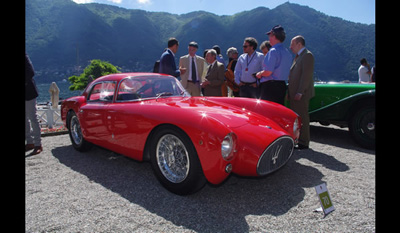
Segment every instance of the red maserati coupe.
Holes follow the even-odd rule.
[[[175,77],[153,73],[119,73],[101,77],[91,82],[80,96],[68,98],[62,104],[62,119],[68,130],[73,147],[79,151],[88,150],[94,144],[140,161],[150,161],[155,174],[162,185],[171,192],[181,195],[191,194],[202,188],[206,183],[219,184],[232,173],[244,176],[264,176],[277,170],[287,163],[291,156],[300,131],[301,120],[295,112],[281,105],[271,102],[247,98],[207,97],[191,97]]]

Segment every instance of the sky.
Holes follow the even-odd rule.
[[[289,0],[72,0],[77,3],[100,3],[118,6],[129,9],[140,9],[153,12],[166,12],[176,14],[184,14],[189,12],[202,10],[219,15],[232,15],[246,10],[250,10],[262,6],[272,9],[288,1]],[[296,3],[301,5],[308,6],[327,15],[332,16],[339,17],[349,21],[367,24],[375,24],[375,0],[290,0],[289,3]]]

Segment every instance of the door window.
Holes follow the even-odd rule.
[[[111,82],[102,82],[94,85],[89,95],[88,100],[92,102],[97,101],[99,101],[112,102],[114,95],[116,84],[117,83],[113,82],[109,81]]]

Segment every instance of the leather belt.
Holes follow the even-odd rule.
[[[241,81],[241,83],[243,83],[245,85],[252,85],[257,83],[258,82],[254,82],[250,83]]]

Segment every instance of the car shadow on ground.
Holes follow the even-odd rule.
[[[310,129],[311,141],[319,143],[347,149],[355,150],[361,152],[375,155],[375,150],[371,150],[363,148],[354,141],[349,132],[348,128],[344,128],[334,127],[328,126],[330,127],[323,126],[317,123],[313,123],[313,125],[310,125]]]
[[[180,196],[170,193],[159,184],[153,173],[150,163],[138,162],[98,147],[94,147],[90,152],[82,153],[74,150],[72,146],[64,146],[53,149],[52,153],[61,163],[86,176],[91,180],[116,193],[133,203],[141,206],[150,212],[160,216],[178,226],[182,226],[200,232],[217,232],[222,230],[228,232],[246,232],[250,230],[245,218],[249,215],[266,215],[279,216],[285,214],[305,199],[305,188],[313,187],[322,183],[323,174],[317,169],[297,162],[303,152],[295,152],[289,162],[282,168],[273,174],[257,179],[232,176],[225,182],[219,186],[207,185],[197,193],[187,196]],[[332,159],[322,155],[322,159]],[[313,152],[315,156],[319,156],[318,152]]]

